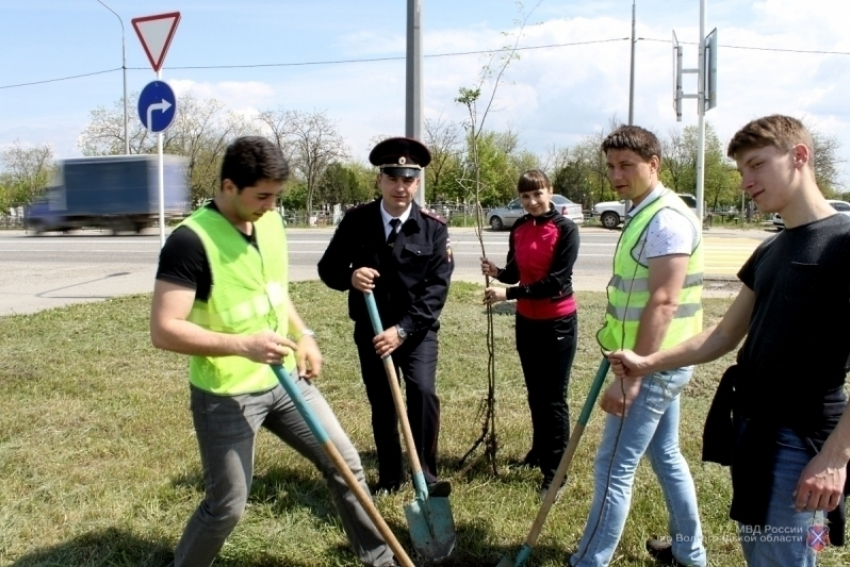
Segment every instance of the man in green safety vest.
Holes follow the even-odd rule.
[[[189,376],[192,414],[200,451],[206,497],[189,521],[175,551],[174,567],[209,567],[241,517],[251,488],[256,433],[263,426],[319,467],[334,498],[344,528],[360,561],[366,565],[384,567],[396,565],[391,551],[319,444],[268,364],[281,364],[292,376],[302,394],[365,491],[367,489],[359,456],[318,389],[309,381],[321,371],[322,358],[313,333],[298,314],[288,294],[288,267],[286,237],[282,218],[273,209],[290,170],[278,147],[262,137],[243,137],[228,145],[222,165],[220,190],[213,201],[200,208],[172,232],[161,252],[151,311],[151,337],[155,347],[190,355]]]
[[[846,545],[847,464],[850,457],[850,415],[845,384],[850,360],[850,343],[844,324],[850,317],[850,219],[836,211],[824,198],[815,174],[817,144],[801,120],[787,115],[769,115],[748,122],[730,140],[726,154],[736,161],[743,189],[763,213],[779,213],[786,228],[760,245],[737,273],[742,285],[736,298],[718,323],[674,348],[650,354],[621,351],[609,355],[614,373],[626,379],[660,369],[715,360],[738,347],[736,362],[724,372],[704,424],[702,460],[730,467],[732,495],[729,517],[737,522],[737,534],[748,567],[816,567],[819,552],[829,545]]]
[[[702,328],[701,294],[703,278],[703,250],[699,222],[684,202],[658,181],[662,150],[655,134],[637,126],[622,126],[608,135],[601,146],[607,161],[608,178],[620,197],[632,202],[614,257],[613,275],[608,285],[608,303],[604,326],[596,336],[604,352],[627,348],[645,355],[669,347],[699,333]],[[601,567],[609,565],[626,523],[635,471],[642,456],[646,453],[658,478],[667,504],[673,545],[650,539],[647,550],[665,564],[705,567],[706,558],[693,480],[678,445],[679,395],[691,378],[692,366],[624,380],[616,378],[605,392],[599,405],[608,414],[595,463],[594,497],[583,537],[569,563],[574,567]]]

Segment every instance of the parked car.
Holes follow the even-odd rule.
[[[592,207],[590,214],[590,218],[598,218],[604,227],[610,229],[615,229],[624,221],[625,215],[625,200],[618,201],[610,201],[598,203]],[[678,194],[693,212],[697,215],[697,206],[696,199],[693,195],[687,194]]]
[[[838,213],[850,216],[850,203],[839,200],[826,200]],[[785,227],[784,221],[778,213],[773,216],[772,222],[775,228],[779,231],[783,230]]]
[[[493,209],[488,213],[488,223],[494,231],[498,231],[512,227],[517,220],[526,214],[521,204],[521,200],[517,198],[504,207]],[[559,194],[554,194],[551,201],[558,212],[574,221],[577,225],[583,223],[584,216],[583,215],[582,206],[573,202],[567,198]]]

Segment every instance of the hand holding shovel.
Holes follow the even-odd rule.
[[[398,377],[391,357],[388,353],[382,359],[392,393],[395,407],[402,430],[413,475],[413,481],[416,493],[415,499],[404,507],[412,542],[417,552],[428,561],[439,561],[449,556],[453,550],[456,540],[455,528],[450,505],[448,498],[443,497],[429,496],[425,480],[411,431],[404,402],[401,395]],[[365,299],[375,334],[384,332],[374,297],[371,292],[365,292]]]

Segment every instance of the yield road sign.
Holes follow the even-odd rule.
[[[159,72],[161,68],[180,19],[180,12],[172,12],[163,14],[134,18],[131,21],[149,60],[155,72]]]
[[[177,101],[174,93],[170,86],[163,81],[152,81],[146,85],[139,96],[138,103],[138,109],[139,117],[144,127],[153,133],[159,133],[165,131],[171,124],[175,118]]]

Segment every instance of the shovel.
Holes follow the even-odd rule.
[[[394,554],[397,561],[404,567],[416,567],[391,531],[369,496],[359,483],[310,407],[305,400],[285,369],[274,363],[271,367],[283,387],[295,405],[297,409],[337,470],[344,478],[348,487],[354,494]]]
[[[436,562],[447,558],[454,549],[456,538],[455,527],[449,500],[445,497],[429,497],[427,488],[408,420],[405,405],[402,399],[397,375],[391,356],[387,355],[382,359],[392,393],[395,407],[401,426],[412,471],[415,494],[415,499],[404,507],[413,546],[420,555],[428,561]],[[365,298],[373,328],[376,334],[383,333],[383,328],[373,294],[366,292]]]
[[[524,544],[515,558],[503,557],[496,567],[522,567],[530,556],[550,510],[557,497],[557,493],[566,475],[579,442],[601,389],[610,366],[608,359],[604,357],[592,383],[579,418],[555,474],[554,478],[547,491],[535,520]]]

